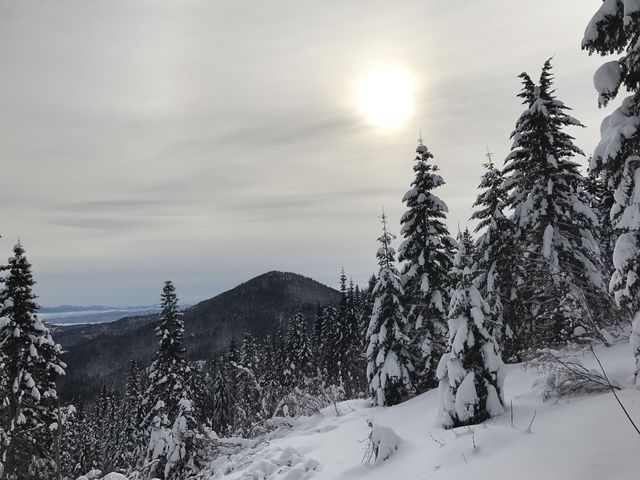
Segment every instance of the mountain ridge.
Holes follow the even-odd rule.
[[[227,346],[232,337],[240,338],[244,330],[261,337],[281,322],[285,322],[299,309],[310,319],[315,314],[318,304],[339,303],[340,292],[308,277],[294,273],[273,270],[257,276],[213,297],[193,305],[184,311],[185,329],[185,342],[189,356],[193,360],[207,360]],[[114,322],[53,328],[52,333],[56,341],[61,343],[66,352],[63,358],[68,365],[67,374],[60,382],[61,397],[69,400],[75,398],[90,400],[102,386],[121,385],[128,362],[135,358],[144,366],[150,362],[157,344],[154,331],[158,313],[136,317],[125,317]]]

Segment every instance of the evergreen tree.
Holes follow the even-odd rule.
[[[59,427],[56,381],[59,376],[64,374],[64,363],[60,360],[61,347],[53,342],[48,329],[36,315],[37,307],[32,289],[34,282],[31,267],[19,242],[14,248],[9,263],[3,289],[0,293],[0,396],[3,400],[0,406],[0,419],[2,423],[3,441],[0,445],[0,461],[4,470],[4,478],[11,480],[47,479],[55,477],[57,468],[53,457],[54,447],[53,443]]]
[[[324,368],[323,375],[326,380],[328,385],[341,386],[341,371],[340,364],[341,356],[338,349],[341,333],[340,328],[339,313],[337,309],[331,305],[326,305],[322,311],[322,336],[320,346]]]
[[[504,184],[504,177],[501,171],[495,167],[489,153],[488,161],[484,166],[486,170],[478,188],[482,190],[473,206],[477,208],[471,218],[479,221],[475,230],[479,235],[476,245],[477,272],[479,288],[489,306],[493,321],[485,326],[498,342],[505,358],[517,358],[518,352],[524,348],[518,342],[524,339],[518,331],[524,313],[522,304],[517,295],[517,287],[524,275],[518,256],[517,245],[515,239],[515,226],[506,216],[504,212],[508,197]]]
[[[374,306],[367,334],[368,339],[367,356],[367,376],[369,383],[369,391],[376,406],[397,405],[406,398],[411,386],[410,373],[413,368],[408,354],[408,339],[405,333],[407,322],[401,300],[403,292],[399,273],[395,266],[395,252],[391,245],[394,236],[387,230],[386,215],[382,214],[383,233],[379,239],[380,247],[377,253],[379,268],[378,282],[373,292]]]
[[[504,370],[496,341],[485,327],[491,318],[490,309],[473,283],[474,274],[472,257],[466,253],[465,242],[461,242],[451,273],[457,280],[457,286],[452,296],[448,319],[449,337],[447,352],[442,356],[437,371],[440,384],[441,414],[443,425],[448,428],[477,424],[493,416],[504,412],[502,394],[502,387],[504,379]]]
[[[313,363],[309,339],[307,333],[307,322],[305,317],[301,312],[297,312],[289,323],[287,331],[285,346],[285,358],[284,383],[285,387],[290,388],[303,385],[307,381],[314,376]]]
[[[179,404],[182,399],[190,401],[191,395],[189,381],[191,373],[186,358],[186,354],[183,342],[184,330],[184,322],[178,306],[178,301],[173,284],[168,280],[163,287],[160,321],[156,329],[156,335],[159,339],[159,346],[149,372],[150,385],[144,397],[143,405],[146,410],[146,415],[143,423],[148,434],[149,441],[146,454],[147,463],[154,462],[151,472],[161,479],[165,478],[165,469],[172,428],[181,408]]]
[[[627,1],[606,0],[589,23],[581,46],[591,54],[596,53],[601,55],[622,54],[619,58],[605,63],[595,72],[594,83],[599,94],[599,105],[605,106],[618,95],[622,86],[630,93],[616,110],[604,120],[601,128],[602,138],[593,155],[590,167],[592,173],[601,176],[613,199],[610,212],[612,227],[617,236],[613,258],[614,271],[610,283],[610,289],[614,294],[617,303],[635,312],[634,325],[635,339],[640,332],[640,281],[640,205],[637,200],[640,196],[640,85],[640,43],[637,38],[640,27],[640,3]],[[640,369],[640,347],[635,352],[636,362]]]
[[[288,336],[282,324],[276,326],[275,333],[266,335],[261,347],[262,353],[262,368],[260,373],[266,412],[274,413],[284,394],[286,381],[285,374],[288,370],[287,366],[288,356],[285,346]],[[315,373],[315,365],[312,361],[307,368],[308,372]]]
[[[229,367],[225,358],[221,357],[216,360],[213,364],[212,381],[212,424],[215,432],[222,436],[229,433],[234,423],[234,408],[235,400],[233,396],[232,387],[233,382],[230,378]]]
[[[178,401],[178,412],[172,426],[170,438],[167,448],[166,462],[164,476],[168,480],[182,480],[193,477],[204,467],[205,445],[204,436],[199,426],[190,400],[184,397]]]
[[[599,336],[600,319],[595,318],[590,302],[605,298],[604,283],[600,273],[598,244],[592,230],[598,219],[580,194],[583,180],[572,157],[583,154],[573,143],[573,138],[562,130],[568,126],[582,126],[580,122],[567,114],[568,108],[553,95],[551,64],[549,60],[544,65],[538,86],[526,74],[522,73],[523,90],[520,96],[527,108],[519,119],[512,135],[513,147],[505,163],[505,173],[510,175],[504,183],[509,193],[508,206],[513,209],[512,221],[516,228],[516,237],[520,243],[526,275],[517,295],[526,301],[529,314],[526,333],[536,345],[546,342],[564,342],[588,332]]]
[[[429,162],[434,157],[420,139],[414,166],[415,177],[410,189],[402,199],[408,208],[401,220],[403,241],[399,249],[399,261],[403,262],[402,275],[410,334],[412,359],[415,366],[413,381],[416,390],[420,392],[437,385],[435,370],[446,344],[446,308],[449,298],[448,272],[450,268],[453,254],[454,242],[450,237],[445,222],[448,209],[445,203],[431,191],[445,184],[443,179],[438,173],[438,167]]]
[[[324,324],[324,312],[322,307],[319,303],[318,305],[313,327],[313,336],[312,340],[313,344],[313,358],[317,376],[323,377],[325,370],[325,353],[323,347],[324,334],[323,330]]]
[[[116,465],[128,468],[134,468],[144,452],[145,444],[144,432],[140,429],[143,419],[142,391],[140,385],[140,371],[136,360],[131,360],[129,366],[125,387],[125,392],[121,410],[121,420],[119,423],[120,432],[116,457]]]
[[[66,418],[62,442],[60,468],[62,478],[76,478],[90,470],[90,468],[84,469],[83,460],[83,456],[86,455],[86,447],[85,438],[86,432],[82,409],[69,405],[64,409]]]
[[[257,345],[254,336],[246,332],[243,337],[239,353],[239,360],[236,365],[237,371],[237,392],[236,401],[237,425],[242,433],[245,435],[249,434],[254,424],[261,420],[263,409],[263,400],[259,372],[260,360]]]

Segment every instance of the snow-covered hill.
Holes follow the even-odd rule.
[[[332,407],[326,408],[320,416],[298,420],[295,427],[286,433],[274,434],[274,438],[227,460],[214,462],[218,471],[212,478],[244,479],[295,480],[309,478],[320,480],[348,480],[363,478],[370,480],[410,479],[533,479],[592,480],[637,478],[640,471],[640,438],[623,414],[611,393],[596,394],[545,404],[541,398],[542,389],[536,372],[514,365],[509,366],[505,388],[508,404],[513,402],[514,426],[510,425],[509,413],[472,429],[441,430],[438,425],[438,392],[431,391],[396,407],[384,408],[369,408],[366,401],[348,401],[338,405],[339,417]],[[378,464],[362,463],[371,429],[367,424],[368,420],[393,429],[400,439],[397,453],[387,460]],[[611,348],[601,348],[596,350],[610,377],[622,385],[629,385],[632,360],[629,344],[625,343]],[[631,414],[640,421],[640,390],[628,388],[618,393]],[[584,354],[584,365],[598,367],[589,351]],[[528,428],[535,413],[535,418],[530,433]]]
[[[601,393],[565,399],[552,403],[543,403],[541,374],[518,365],[510,365],[505,387],[507,405],[513,403],[513,426],[509,413],[476,427],[444,430],[438,426],[438,392],[431,391],[395,407],[372,409],[367,401],[348,401],[337,404],[338,416],[334,407],[325,408],[318,416],[288,420],[291,426],[280,427],[263,439],[245,442],[245,448],[236,453],[221,457],[211,462],[209,478],[234,480],[351,480],[360,478],[370,480],[451,480],[455,479],[580,480],[637,479],[640,471],[640,438],[628,421],[611,393]],[[632,359],[629,344],[625,342],[610,348],[600,347],[596,351],[612,381],[622,386],[619,396],[633,417],[640,423],[640,391],[631,385]],[[392,429],[381,432],[397,450],[385,461],[370,463],[364,461],[370,431],[369,422]],[[578,354],[586,366],[598,368],[589,350]],[[392,439],[394,431],[400,441]]]

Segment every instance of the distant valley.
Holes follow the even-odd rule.
[[[293,273],[272,271],[254,278],[228,291],[185,309],[184,316],[186,333],[185,340],[189,357],[193,360],[207,360],[226,347],[232,338],[240,340],[245,330],[260,337],[270,331],[281,322],[286,322],[298,309],[305,314],[310,322],[315,316],[318,305],[337,304],[341,294],[336,290],[306,277]],[[153,330],[158,319],[157,310],[140,314],[133,314],[115,321],[75,325],[71,324],[52,326],[52,334],[55,340],[62,345],[65,351],[63,359],[68,365],[66,376],[59,379],[59,391],[64,400],[90,400],[104,386],[120,386],[129,361],[136,358],[142,365],[148,365],[158,344]]]
[[[51,325],[71,325],[90,324],[110,322],[120,319],[127,316],[137,316],[155,313],[159,312],[159,305],[135,306],[130,306],[126,307],[94,305],[87,306],[65,305],[51,307],[41,307],[38,313],[40,318]]]

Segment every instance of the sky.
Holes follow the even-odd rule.
[[[510,149],[509,136],[521,111],[519,73],[526,71],[536,78],[544,61],[554,55],[557,95],[588,128],[572,130],[581,149],[590,153],[599,139],[599,123],[611,108],[599,110],[591,76],[603,60],[580,50],[581,35],[601,0],[495,0],[448,2],[440,0],[283,0],[239,2],[235,0],[51,0],[0,0],[0,230],[0,257],[20,238],[32,263],[41,305],[86,304],[131,305],[158,303],[163,281],[172,278],[182,301],[194,304],[269,270],[294,271],[336,287],[341,267],[361,285],[376,268],[375,251],[382,205],[396,234],[404,209],[401,200],[412,179],[415,150],[420,131],[447,183],[436,192],[449,206],[448,224],[453,233],[468,224],[488,146],[500,165]],[[382,129],[367,122],[358,103],[361,80],[377,68],[405,71],[413,87],[411,115],[396,129]]]

